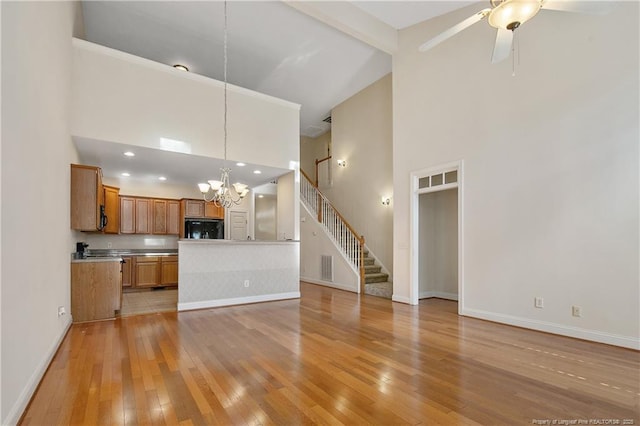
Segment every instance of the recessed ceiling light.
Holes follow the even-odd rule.
[[[124,152],[124,155],[128,157],[134,157],[135,155],[136,154],[130,151],[126,151],[128,152]]]
[[[238,165],[236,166],[242,167],[246,166],[246,164],[242,162],[239,162],[235,164]]]
[[[259,194],[258,197],[259,198],[264,198],[264,195],[263,194]]]
[[[123,172],[121,175],[125,177],[129,177],[131,175],[127,172]]]
[[[253,173],[256,174],[260,174],[263,173],[259,170],[254,170]]]
[[[162,181],[166,181],[167,179],[166,177],[162,176],[161,175],[158,179]]]
[[[187,66],[180,64],[174,64],[173,67],[179,70],[184,71],[189,71],[189,68]]]

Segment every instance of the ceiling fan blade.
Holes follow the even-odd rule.
[[[418,50],[421,52],[427,51],[435,46],[460,32],[485,18],[492,9],[488,8],[482,10],[470,17],[441,33],[437,36],[421,45]]]
[[[611,9],[611,3],[607,1],[588,1],[566,0],[545,0],[542,5],[542,9],[567,12],[572,12],[596,15],[600,15],[608,13]]]
[[[497,63],[507,58],[511,51],[513,39],[513,31],[507,29],[503,29],[499,28],[497,31],[497,35],[492,57],[492,63]]]

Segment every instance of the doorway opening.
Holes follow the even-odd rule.
[[[411,273],[410,294],[411,304],[418,304],[420,299],[433,297],[458,301],[458,314],[463,310],[463,278],[464,274],[463,265],[463,198],[462,161],[458,161],[411,173],[411,219],[410,223],[411,247]]]

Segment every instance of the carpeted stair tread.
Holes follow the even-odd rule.
[[[364,265],[365,274],[377,273],[381,272],[381,266],[377,265]]]
[[[384,281],[386,282],[379,282],[375,283],[365,284],[365,294],[375,296],[391,299],[393,292],[392,287],[392,283]]]
[[[365,284],[369,283],[384,282],[388,280],[388,274],[382,273],[375,273],[371,274],[365,274]]]

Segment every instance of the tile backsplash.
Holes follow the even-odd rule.
[[[82,241],[90,245],[88,249],[143,249],[147,248],[152,249],[178,249],[178,236],[170,235],[108,235],[98,234],[78,233],[77,237],[78,241]],[[71,251],[75,251],[75,245]]]

